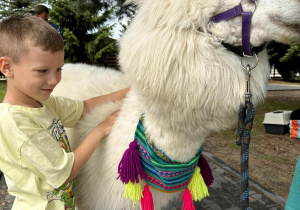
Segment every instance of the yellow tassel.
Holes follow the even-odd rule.
[[[190,182],[188,186],[189,189],[191,194],[194,201],[199,201],[203,198],[209,196],[208,190],[203,178],[200,172],[200,168],[197,166]]]
[[[136,203],[141,200],[142,194],[141,181],[140,179],[139,183],[132,183],[130,180],[126,185],[125,183],[125,188],[124,197],[126,198],[130,198],[132,200],[134,208],[135,208]]]

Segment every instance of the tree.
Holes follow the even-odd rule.
[[[285,80],[294,80],[295,76],[296,73],[299,72],[300,68],[300,40],[296,42],[295,42],[290,45],[287,45],[280,43],[274,41],[269,43],[268,48],[267,46],[269,56],[270,64],[273,65]]]
[[[125,4],[124,4],[126,0],[115,0],[114,4],[115,6],[115,14],[118,19],[121,19],[125,17],[125,18],[129,18],[131,20],[134,16],[137,10],[136,11],[136,6]]]
[[[34,8],[35,5],[42,3],[46,1],[38,0],[1,0],[0,9],[0,20],[13,14],[16,14],[30,12],[30,10]]]
[[[118,15],[119,19],[132,13],[119,6],[123,0],[114,1],[100,0],[61,0],[59,1],[50,1],[52,8],[50,15],[51,20],[59,24],[64,30],[63,35],[65,43],[66,62],[84,62],[89,61],[93,63],[102,63],[104,58],[110,55],[118,53],[115,40],[111,39],[113,24],[109,25],[108,21]],[[125,13],[126,10],[129,14]],[[127,8],[131,8],[129,5]]]
[[[299,41],[292,43],[290,47],[287,51],[287,53],[279,60],[282,62],[286,62],[294,60],[298,60],[298,62],[299,62],[300,56],[300,39]],[[300,63],[298,63],[299,65]]]

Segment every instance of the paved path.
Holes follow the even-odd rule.
[[[293,85],[277,84],[269,84],[267,88],[267,90],[273,91],[280,90],[300,90],[300,85],[295,85],[297,84]]]
[[[1,204],[0,209],[3,210],[10,210],[12,206],[13,200],[14,202],[14,197],[7,193],[7,187],[2,172],[0,172],[1,173],[0,176],[0,206]]]
[[[222,161],[218,159],[211,154],[204,151],[204,155],[208,161],[211,167],[215,180],[213,184],[209,188],[210,197],[204,199],[200,202],[195,203],[196,210],[239,210],[240,188],[240,177],[239,172],[227,165]],[[250,189],[249,197],[250,205],[250,210],[283,210],[286,200],[280,196],[276,194],[265,188],[258,183],[250,179],[249,181]],[[168,207],[163,210],[181,210],[182,205],[182,201],[172,201]]]
[[[208,161],[212,169],[213,174],[215,179],[214,183],[208,188],[209,190],[210,196],[204,199],[200,202],[195,203],[196,210],[239,210],[240,186],[240,181],[239,172],[227,165],[223,162],[215,157],[211,153],[204,152],[204,155]],[[251,173],[249,182],[250,188],[250,210],[283,210],[286,200],[280,196],[266,189],[262,186],[251,179]],[[6,192],[7,188],[4,180],[2,175],[0,182],[0,198],[1,210],[10,210],[13,202],[14,198]],[[162,210],[181,210],[182,205],[182,201],[178,200],[170,202],[169,206]]]

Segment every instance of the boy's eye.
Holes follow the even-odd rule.
[[[46,70],[38,70],[39,73],[46,73],[48,71]]]
[[[62,71],[63,69],[62,68],[58,68],[57,71]]]

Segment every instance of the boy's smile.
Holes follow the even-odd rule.
[[[55,86],[60,82],[61,78],[61,69],[64,63],[64,51],[60,51],[53,53],[50,51],[45,51],[40,47],[32,47],[27,54],[20,57],[19,63],[11,63],[11,69],[13,73],[10,79],[10,84],[7,88],[7,94],[4,101],[5,102],[16,105],[20,105],[28,107],[36,107],[36,101],[43,101],[48,99]]]

